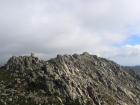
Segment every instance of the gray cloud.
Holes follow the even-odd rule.
[[[136,62],[130,62],[129,57],[131,57],[127,54],[126,45],[130,44],[125,42],[130,38],[136,33],[140,33],[138,29],[139,29],[140,25],[138,24],[140,21],[140,9],[139,5],[140,1],[138,0],[105,0],[44,0],[11,0],[0,0],[0,55],[0,59],[6,59],[12,55],[20,55],[27,54],[31,52],[36,52],[38,56],[44,56],[47,58],[53,57],[58,53],[63,53],[61,54],[67,53],[71,54],[72,53],[80,53],[84,51],[88,51],[95,54],[112,59],[116,61],[121,64],[137,64],[139,56],[135,57],[136,53],[140,54],[137,50],[133,51],[131,58],[135,59]],[[132,45],[129,51],[133,50],[136,47]],[[126,57],[120,57],[120,55],[126,55]],[[119,47],[114,45],[123,45]],[[123,51],[121,54],[119,50]]]

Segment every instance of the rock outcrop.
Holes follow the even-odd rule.
[[[140,105],[140,77],[134,72],[127,71],[127,70],[114,62],[103,58],[98,57],[95,55],[91,55],[86,52],[79,55],[78,54],[68,55],[57,55],[57,57],[46,61],[40,60],[39,58],[32,56],[27,56],[11,57],[8,62],[4,66],[0,68],[0,105]]]

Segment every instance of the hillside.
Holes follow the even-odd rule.
[[[134,72],[127,71],[119,65],[112,61],[102,58],[98,57],[95,55],[91,55],[86,52],[79,55],[78,54],[68,55],[59,55],[55,58],[45,61],[33,56],[20,56],[18,57],[12,56],[4,66],[0,68],[0,105],[140,105],[140,77]]]

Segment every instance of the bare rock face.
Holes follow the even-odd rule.
[[[76,54],[72,55],[57,55],[57,57],[46,61],[41,60],[34,56],[27,56],[11,57],[5,66],[1,67],[0,74],[0,105],[140,105],[140,77],[134,72],[130,72],[126,70],[119,65],[109,60],[102,58],[98,57],[95,55],[91,55],[86,52],[80,55]]]

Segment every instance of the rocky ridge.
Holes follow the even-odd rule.
[[[0,105],[140,105],[140,77],[136,73],[132,71],[128,71],[124,68],[112,61],[102,58],[98,57],[95,55],[91,55],[86,52],[79,55],[78,54],[68,55],[59,55],[55,58],[45,61],[33,56],[24,56],[14,57],[16,56],[11,57],[5,65],[0,68]]]

